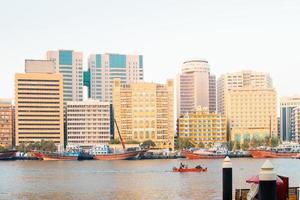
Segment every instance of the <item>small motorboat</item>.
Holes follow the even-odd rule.
[[[202,165],[197,165],[196,167],[192,168],[188,168],[188,166],[181,163],[179,168],[173,167],[173,172],[207,172],[207,166],[206,168],[201,166]]]
[[[207,172],[207,168],[178,168],[174,167],[173,170],[173,172]]]

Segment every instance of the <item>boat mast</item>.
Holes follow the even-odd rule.
[[[117,129],[121,144],[122,144],[123,150],[125,150],[125,144],[121,135],[119,129],[116,119],[114,117],[114,121],[116,125]]]
[[[269,128],[269,145],[271,148],[272,144],[272,137],[271,124],[271,116],[270,114]]]

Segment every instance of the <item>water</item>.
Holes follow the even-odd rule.
[[[128,199],[132,200],[137,199],[200,199],[204,200],[221,199],[222,191],[222,176],[221,172],[222,160],[217,160],[187,161],[184,158],[175,160],[150,160],[128,161],[0,161],[0,199],[49,199],[53,200],[66,199],[112,199],[121,200]],[[245,183],[246,178],[257,174],[265,159],[256,159],[245,158],[241,159],[232,159],[233,166],[234,186],[237,188],[246,188],[250,186]],[[290,177],[290,186],[299,186],[300,174],[300,159],[272,159],[271,161],[274,165],[277,172]],[[205,165],[209,168],[207,173],[173,173],[171,170],[173,166],[178,166],[181,161],[193,166],[200,163]]]

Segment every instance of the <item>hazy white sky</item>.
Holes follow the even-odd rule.
[[[179,71],[182,61],[193,58],[204,58],[208,60],[211,66],[211,71],[218,76],[223,73],[249,69],[270,72],[279,95],[291,95],[300,93],[300,1],[294,0],[156,0],[93,0],[42,0],[28,0],[24,1],[16,0],[10,0],[0,2],[0,98],[13,98],[14,92],[14,73],[19,72],[24,72],[24,59],[43,59],[47,50],[66,49],[73,49],[84,53],[85,65],[87,57],[90,53],[103,53],[107,52],[144,55],[145,81],[163,82],[168,78],[174,78]]]

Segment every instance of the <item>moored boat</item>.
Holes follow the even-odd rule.
[[[137,156],[146,152],[146,150],[133,150],[129,151],[125,150],[118,151],[116,150],[110,149],[108,145],[102,145],[104,146],[99,146],[92,149],[91,154],[94,155],[94,159],[97,160],[121,160],[132,159]]]
[[[249,151],[252,157],[255,158],[293,158],[297,156],[300,152],[300,145],[296,143],[286,142],[276,147],[272,148],[268,147],[260,147],[256,149],[250,149]]]
[[[218,159],[225,158],[226,155],[224,154],[219,154],[209,153],[205,153],[201,154],[203,153],[186,152],[184,153],[186,154],[184,154],[186,158],[190,160],[197,159]]]
[[[186,150],[182,151],[182,155],[184,156],[188,159],[217,159],[226,158],[224,157],[228,154],[228,150],[220,144],[214,144],[216,145],[209,149],[204,149]]]
[[[53,153],[43,153],[32,151],[32,152],[35,156],[36,157],[43,160],[48,161],[66,160],[78,160],[78,156],[80,155],[80,152],[67,152],[61,153],[57,152]]]
[[[254,158],[271,158],[272,156],[272,152],[270,150],[264,149],[250,149],[249,151],[250,155]]]
[[[137,156],[140,155],[144,154],[147,150],[135,149],[127,150],[121,134],[119,130],[118,124],[117,124],[115,118],[114,120],[117,130],[123,150],[119,151],[111,149],[110,148],[107,144],[105,144],[101,146],[96,147],[92,149],[90,154],[94,155],[94,159],[97,160],[107,160],[105,161],[112,160],[121,160],[132,159]]]
[[[186,151],[185,150],[184,155],[187,159],[220,159],[225,158],[226,154],[220,154],[208,152],[200,152],[202,153],[198,152]]]
[[[102,154],[98,154],[94,156],[94,159],[97,160],[123,160],[132,159],[140,154],[146,152],[141,150],[142,151],[137,151],[118,153]]]
[[[0,154],[0,160],[10,160],[14,159],[17,151],[15,150],[8,150],[4,151],[1,151]]]
[[[31,151],[31,152],[36,158],[47,161],[54,160],[78,160],[78,158],[82,155],[83,151],[80,147],[76,145],[71,145],[73,146],[67,146],[66,150],[62,152],[45,152]]]
[[[43,160],[48,161],[67,160],[65,161],[70,160],[78,160],[78,156],[81,154],[77,152],[73,153],[74,152],[63,152],[65,153],[60,154],[62,153],[58,153],[46,154],[44,155]]]

